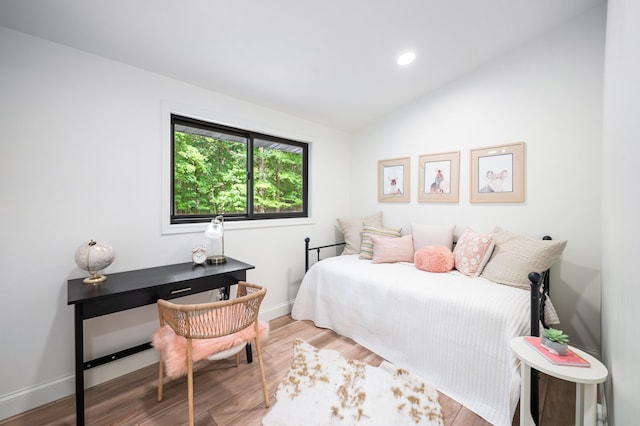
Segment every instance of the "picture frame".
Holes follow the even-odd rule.
[[[378,202],[410,202],[410,158],[407,157],[378,161]]]
[[[419,156],[419,181],[418,202],[438,202],[455,203],[459,202],[459,184],[460,162],[460,151],[455,151],[451,152],[425,155]]]
[[[521,203],[525,201],[524,186],[524,156],[525,142],[520,142],[509,144],[492,146],[470,150],[470,203]]]

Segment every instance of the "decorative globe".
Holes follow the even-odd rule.
[[[91,275],[82,281],[87,284],[98,284],[106,281],[107,277],[104,275],[98,275],[98,272],[110,266],[115,257],[115,252],[111,245],[105,242],[98,242],[91,240],[83,244],[78,247],[75,252],[75,262],[79,268],[88,271]]]

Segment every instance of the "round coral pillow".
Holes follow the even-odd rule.
[[[454,256],[451,250],[445,246],[426,246],[416,251],[414,255],[414,264],[419,269],[430,272],[447,272],[452,270],[454,266]]]

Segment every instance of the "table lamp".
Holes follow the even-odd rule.
[[[224,252],[224,219],[222,215],[218,215],[208,224],[204,235],[209,239],[207,262],[209,264],[220,264],[226,262],[226,258]]]

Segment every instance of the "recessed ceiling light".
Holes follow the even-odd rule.
[[[397,60],[398,65],[403,66],[407,65],[411,63],[415,60],[416,56],[414,52],[413,51],[409,51],[400,55]]]

